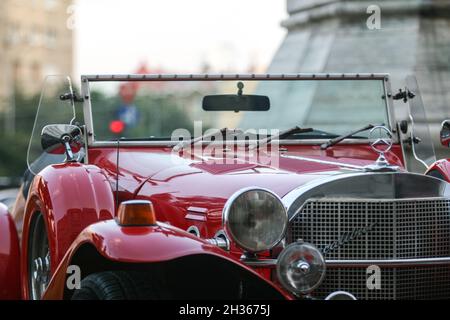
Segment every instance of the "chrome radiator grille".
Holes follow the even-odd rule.
[[[327,260],[381,260],[450,257],[450,199],[442,198],[427,198],[425,199],[390,200],[321,199],[308,201],[290,223],[288,237],[289,243],[298,239],[315,244],[319,249],[323,250],[333,243],[341,243],[324,255]],[[368,290],[366,283],[368,276],[365,268],[328,268],[325,280],[313,295],[322,298],[332,292],[339,290],[349,291],[359,299],[437,299],[450,297],[450,266],[435,266],[419,267],[410,266],[401,268],[381,268],[381,290]],[[343,242],[352,233],[359,235]]]
[[[443,257],[450,256],[450,199],[440,198],[430,199],[398,200],[353,200],[349,201],[341,200],[313,200],[306,203],[299,214],[290,222],[289,234],[290,242],[299,239],[315,244],[318,248],[323,250],[326,246],[342,239],[353,232],[372,226],[371,230],[355,238],[336,249],[326,254],[326,259],[364,259],[368,260],[377,259],[397,259]]]

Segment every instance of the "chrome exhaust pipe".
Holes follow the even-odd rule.
[[[357,300],[357,298],[353,295],[350,293],[343,291],[337,291],[328,295],[325,299],[326,300]]]

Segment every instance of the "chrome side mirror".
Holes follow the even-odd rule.
[[[44,127],[41,134],[41,145],[43,149],[46,153],[57,154],[66,154],[66,161],[75,161],[74,156],[74,151],[77,152],[81,149],[82,145],[82,134],[81,129],[77,126],[73,125],[59,124],[52,124]]]
[[[442,124],[441,126],[440,137],[441,144],[446,147],[450,147],[450,120],[445,120]]]

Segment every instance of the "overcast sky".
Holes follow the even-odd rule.
[[[147,62],[151,69],[161,68],[168,72],[199,72],[205,62],[209,63],[213,72],[245,72],[251,64],[264,66],[268,64],[282,41],[286,31],[280,26],[280,22],[287,16],[285,0],[77,0],[75,8],[76,70],[77,74],[112,73],[129,73],[134,71],[141,62]]]

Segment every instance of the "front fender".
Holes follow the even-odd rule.
[[[448,182],[450,182],[450,159],[443,159],[436,162],[427,170],[426,174],[432,176],[442,179]]]
[[[274,296],[282,298],[290,298],[287,294],[266,280],[253,270],[241,263],[226,252],[211,244],[177,228],[163,224],[150,227],[120,227],[114,220],[110,220],[91,225],[82,232],[72,245],[52,279],[45,296],[46,299],[61,299],[65,297],[67,270],[72,263],[79,266],[83,277],[87,276],[85,268],[93,269],[87,273],[99,272],[108,270],[96,269],[92,264],[92,259],[81,259],[78,254],[87,246],[93,247],[102,258],[112,263],[118,263],[122,269],[130,266],[155,264],[167,262],[188,257],[201,256],[208,256],[220,259],[223,264],[232,265],[261,286],[272,292]],[[87,261],[86,265],[77,265],[81,261]],[[178,270],[183,275],[187,270]],[[201,268],[201,265],[195,265],[195,268]],[[184,276],[189,277],[189,273]]]
[[[72,243],[83,230],[88,226],[99,221],[112,219],[115,211],[114,199],[111,187],[103,171],[95,166],[76,163],[65,163],[49,166],[42,171],[34,178],[26,204],[23,228],[21,265],[22,267],[23,297],[28,299],[28,264],[27,260],[28,254],[28,245],[30,234],[30,227],[35,216],[38,212],[43,215],[49,242],[51,261],[51,270],[53,274]]]
[[[6,206],[0,203],[0,300],[16,300],[20,299],[20,254],[18,234],[13,220],[8,211]]]

